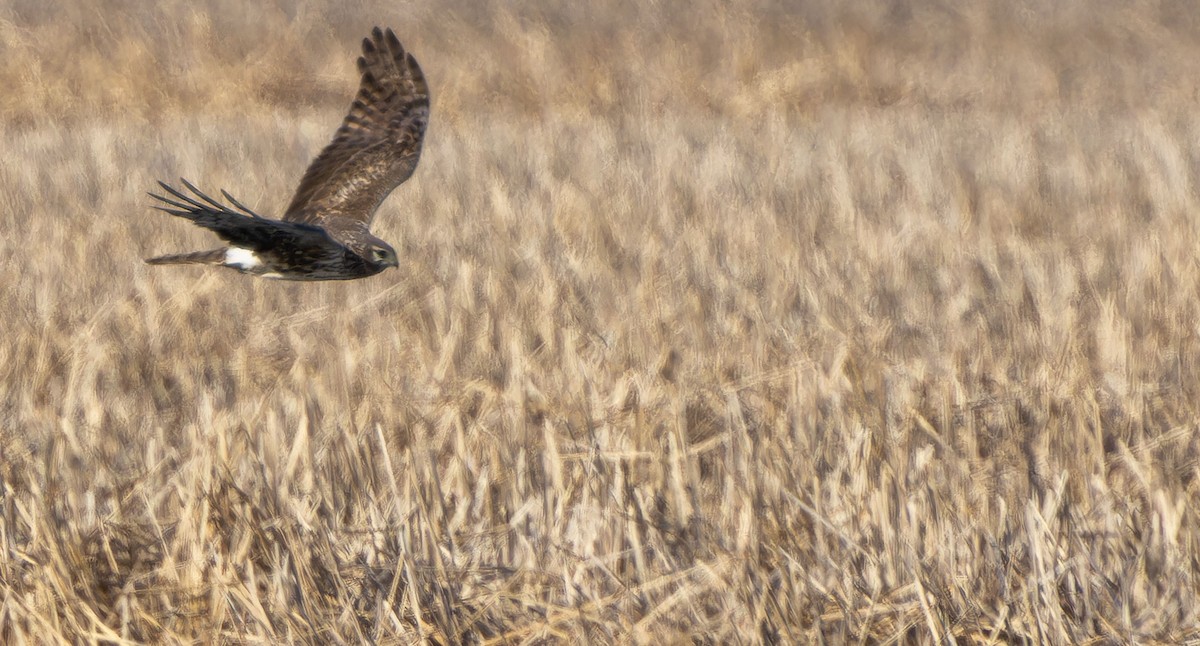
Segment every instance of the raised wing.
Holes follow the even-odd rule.
[[[362,75],[359,92],[333,140],[309,166],[282,220],[320,225],[334,234],[351,227],[368,226],[378,206],[394,188],[411,176],[418,162],[429,113],[428,87],[417,61],[405,51],[390,28],[384,33],[376,26],[371,37],[363,40],[363,56],[358,59],[358,68]]]
[[[237,210],[231,208],[204,194],[186,180],[180,179],[183,184],[195,197],[189,196],[160,181],[159,186],[173,197],[166,197],[153,193],[149,195],[163,203],[154,208],[189,220],[216,233],[219,237],[235,246],[257,251],[269,250],[286,241],[319,245],[335,244],[321,227],[302,223],[287,223],[264,218],[243,205],[223,190],[222,194]]]

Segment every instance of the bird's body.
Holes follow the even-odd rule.
[[[191,196],[160,182],[169,196],[151,194],[164,204],[156,207],[214,232],[231,246],[213,250],[148,258],[149,264],[201,264],[226,266],[251,275],[292,280],[346,280],[371,276],[399,263],[392,247],[368,231],[374,212],[393,189],[412,175],[419,159],[429,111],[428,87],[416,60],[402,48],[392,31],[376,29],[363,43],[363,56],[357,61],[362,77],[359,91],[334,139],[310,165],[281,221],[260,216],[223,191],[229,206],[207,196],[185,180],[181,180]]]

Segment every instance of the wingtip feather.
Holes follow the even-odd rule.
[[[402,47],[399,40],[391,28],[388,28],[385,33],[385,40],[387,44],[395,53],[399,53],[403,51]]]

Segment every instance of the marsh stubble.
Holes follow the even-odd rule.
[[[971,4],[952,11],[910,2],[889,13],[866,1],[805,10],[783,3],[674,7],[475,5],[364,9],[362,24],[330,6],[301,11],[164,4],[119,22],[82,8],[14,5],[0,11],[10,61],[0,167],[0,279],[7,328],[0,343],[1,633],[5,640],[356,641],[474,640],[794,642],[902,637],[902,641],[1171,642],[1197,636],[1197,288],[1195,56],[1199,32],[1175,7]],[[340,118],[353,88],[352,56],[365,25],[391,24],[426,66],[435,97],[428,143],[419,171],[379,212],[380,235],[400,242],[401,273],[345,285],[287,285],[198,270],[148,271],[138,260],[149,248],[184,247],[203,236],[155,216],[142,194],[159,178],[199,177],[264,213],[279,213],[294,182]]]

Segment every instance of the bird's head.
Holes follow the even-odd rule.
[[[363,258],[379,272],[389,267],[397,267],[399,263],[396,252],[390,245],[383,241],[376,238],[377,239],[370,240],[366,246]]]

